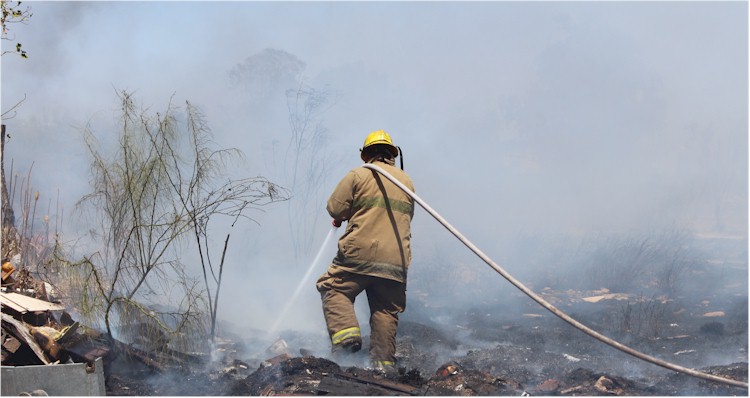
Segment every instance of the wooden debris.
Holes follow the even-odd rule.
[[[55,336],[59,335],[59,332],[53,328],[45,327],[32,327],[30,331],[35,340],[51,360],[59,360],[64,361],[68,358],[62,351],[62,349],[59,344],[55,341]]]
[[[594,384],[594,388],[598,391],[602,393],[610,394],[615,395],[623,395],[624,393],[623,389],[616,386],[615,382],[605,376],[601,376]]]
[[[1,278],[4,285],[6,282],[10,282],[9,283],[13,281],[11,277],[12,273],[15,272],[15,268],[12,263],[8,261],[9,262],[4,262],[2,265],[2,274]]]
[[[149,353],[136,348],[124,343],[116,342],[116,347],[127,355],[131,358],[136,358],[145,365],[152,369],[160,372],[164,372],[167,368],[163,363],[155,358]]]
[[[611,293],[595,296],[585,297],[581,300],[591,303],[596,303],[602,300],[608,300],[612,299],[617,300],[626,300],[630,297],[626,294],[620,293]]]
[[[3,327],[16,338],[26,344],[33,352],[41,363],[46,365],[50,363],[43,350],[37,343],[34,338],[30,333],[28,329],[22,322],[18,321],[8,314],[2,313],[2,319]]]
[[[279,338],[270,346],[266,349],[266,353],[270,355],[276,355],[287,354],[291,356],[287,342],[281,338]]]
[[[263,363],[264,366],[270,366],[275,365],[292,358],[291,354],[283,353],[281,354],[266,360]]]
[[[726,314],[722,311],[716,311],[712,312],[708,312],[703,314],[703,317],[724,317],[725,315]]]
[[[234,359],[227,367],[223,368],[222,373],[225,374],[235,375],[249,371],[250,367],[247,363],[237,359]]]
[[[562,390],[560,392],[561,395],[567,395],[571,393],[583,391],[585,389],[583,386],[579,385],[580,386],[576,386]]]
[[[564,358],[571,362],[577,362],[581,361],[581,359],[565,353],[563,353]]]
[[[76,362],[82,362],[93,363],[98,357],[106,358],[111,350],[110,346],[107,342],[98,340],[96,336],[87,336],[85,337],[73,338],[69,341],[66,339],[62,344],[66,350]]]
[[[138,348],[130,344],[127,344],[117,340],[112,341],[114,349],[127,355],[129,358],[136,359],[154,370],[161,372],[165,372],[171,369],[181,369],[185,368],[190,364],[196,364],[205,363],[206,358],[200,355],[181,352],[164,347],[157,350],[150,351]],[[108,349],[105,342],[105,346],[97,345],[90,347],[92,350],[89,354],[96,353],[100,355],[102,349]],[[71,347],[69,351],[75,351],[76,347]]]
[[[6,335],[8,336],[5,336],[2,343],[2,347],[7,351],[10,353],[16,353],[16,352],[22,345],[20,341],[14,337],[10,335]]]
[[[341,373],[336,373],[325,377],[321,380],[317,388],[320,393],[339,396],[409,396],[422,395],[422,389],[403,384],[385,380],[379,380],[357,377]]]
[[[40,311],[62,311],[66,309],[62,305],[56,304],[26,296],[18,293],[4,293],[0,292],[0,303],[4,306],[11,308],[21,314]]]
[[[537,391],[545,393],[549,393],[557,391],[560,387],[560,382],[556,380],[552,379],[547,379],[538,385],[535,389]]]

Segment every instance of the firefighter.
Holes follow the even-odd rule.
[[[366,292],[370,310],[370,340],[369,355],[373,366],[377,369],[388,370],[395,369],[396,334],[399,314],[405,310],[407,271],[411,260],[410,225],[414,212],[413,199],[386,178],[371,169],[359,167],[348,172],[335,188],[327,203],[327,211],[333,219],[332,224],[337,227],[343,222],[347,222],[346,230],[339,240],[337,253],[327,271],[318,279],[316,286],[321,295],[323,311],[332,345],[332,352],[335,357],[359,351],[362,345],[361,332],[354,308],[355,299],[362,291]],[[361,150],[361,161],[379,166],[413,191],[414,187],[410,178],[403,170],[395,166],[395,159],[401,150],[393,144],[390,135],[381,129],[368,134]]]

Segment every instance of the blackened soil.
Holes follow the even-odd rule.
[[[265,354],[267,360],[256,360],[259,354],[237,350],[233,355],[207,365],[156,372],[135,361],[112,363],[106,371],[107,395],[231,396],[248,395],[327,395],[393,395],[464,396],[560,395],[565,396],[713,396],[748,395],[746,389],[684,375],[640,360],[596,340],[552,315],[532,306],[511,311],[498,310],[499,306],[449,312],[454,315],[438,324],[427,319],[403,317],[396,346],[400,369],[389,373],[378,372],[365,366],[350,366],[326,357],[326,353],[305,356]],[[623,302],[575,303],[565,310],[588,326],[635,349],[666,361],[726,378],[748,382],[747,297],[738,297],[722,303],[723,316],[705,317],[710,311],[697,303],[692,305],[668,303],[667,308],[656,308],[656,303],[628,309]],[[297,333],[288,337],[289,352],[295,352],[316,338]],[[639,310],[642,314],[638,321],[632,318]],[[659,315],[662,319],[646,321]]]

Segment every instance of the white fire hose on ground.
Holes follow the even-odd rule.
[[[517,288],[539,304],[569,324],[594,338],[619,350],[643,360],[665,368],[699,378],[747,389],[749,383],[726,378],[702,372],[664,361],[640,352],[607,337],[584,325],[563,312],[525,286],[497,264],[459,232],[417,195],[380,167],[372,164],[364,164],[362,167],[376,171],[388,179],[412,198],[465,245],[493,269]]]

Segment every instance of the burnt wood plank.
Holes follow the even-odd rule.
[[[372,395],[381,396],[407,396],[422,395],[421,390],[411,386],[385,380],[378,380],[361,378],[339,373],[327,376],[323,378],[318,386],[318,391],[332,395],[341,396],[351,395],[366,396]]]
[[[2,322],[8,326],[4,326],[8,332],[18,339],[26,344],[34,353],[41,362],[46,365],[50,363],[50,362],[42,349],[37,343],[30,333],[28,328],[21,322],[2,312]]]
[[[0,292],[0,304],[9,307],[22,314],[29,312],[42,311],[61,311],[66,310],[64,306],[16,293],[8,293]]]

